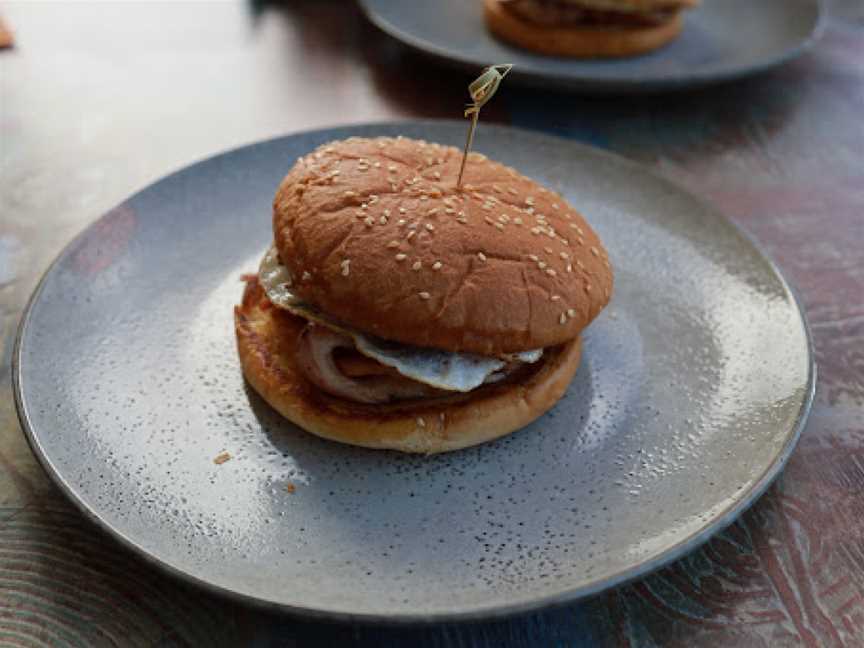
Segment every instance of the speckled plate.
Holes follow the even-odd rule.
[[[409,3],[404,0],[358,0],[370,20],[386,33],[411,46],[444,61],[474,70],[493,63],[514,63],[511,80],[588,92],[646,92],[699,86],[754,74],[789,60],[805,51],[821,34],[824,14],[823,2],[819,0],[703,0],[701,6],[687,13],[685,27],[681,35],[669,45],[648,55],[617,60],[589,61],[539,56],[496,40],[486,29],[482,14],[482,0],[443,0]]]
[[[252,145],[197,163],[148,187],[98,220],[64,250],[37,288],[22,321],[14,361],[14,385],[21,421],[34,451],[57,484],[85,513],[118,539],[164,569],[214,590],[277,608],[313,615],[401,622],[494,616],[577,599],[644,574],[686,553],[732,520],[766,488],[789,456],[803,424],[813,395],[814,370],[805,320],[780,273],[726,219],[683,190],[623,158],[570,142],[508,128],[481,125],[476,147],[559,190],[585,213],[604,239],[617,272],[614,300],[585,335],[583,363],[562,402],[535,423],[504,440],[433,458],[365,450],[316,439],[280,419],[243,382],[235,349],[231,309],[241,296],[241,274],[253,270],[271,238],[270,205],[275,187],[296,157],[335,137],[400,133],[458,145],[464,140],[465,123],[439,122],[354,127],[305,133]],[[219,466],[213,460],[225,450],[233,457]]]

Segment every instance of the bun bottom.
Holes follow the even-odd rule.
[[[683,25],[683,19],[680,12],[668,21],[656,26],[636,27],[605,27],[551,26],[539,25],[523,20],[506,9],[499,0],[484,0],[484,15],[487,25],[494,35],[514,45],[546,55],[585,58],[608,58],[632,56],[649,52],[667,44],[679,35]]]
[[[235,329],[240,360],[245,377],[254,389],[279,413],[308,432],[327,439],[364,447],[430,454],[455,450],[483,443],[508,434],[530,423],[552,407],[564,393],[578,367],[581,353],[581,340],[577,338],[568,343],[546,351],[545,356],[515,381],[488,385],[468,393],[418,401],[380,405],[364,405],[329,396],[312,385],[297,369],[294,359],[298,334],[306,324],[304,320],[272,305],[257,282],[248,278],[241,305],[235,307]]]

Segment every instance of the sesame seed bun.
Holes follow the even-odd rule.
[[[661,10],[691,8],[698,6],[700,0],[556,0],[560,3],[590,9],[624,12],[636,12],[641,13]]]
[[[241,304],[235,308],[235,325],[240,359],[245,376],[254,389],[277,411],[294,423],[317,436],[353,445],[418,453],[439,453],[479,444],[508,434],[528,424],[549,409],[562,396],[578,367],[581,347],[579,337],[547,351],[540,362],[525,368],[525,372],[505,382],[485,386],[466,394],[388,405],[364,405],[329,396],[310,384],[296,365],[296,348],[298,336],[306,321],[272,305],[255,278],[249,278]]]
[[[573,340],[593,319],[611,298],[612,274],[605,248],[582,216],[561,197],[514,170],[474,153],[469,158],[461,191],[455,188],[462,153],[454,148],[404,138],[350,139],[325,145],[298,161],[280,185],[274,201],[273,228],[278,255],[293,277],[292,292],[348,326],[385,339],[411,345],[492,355],[556,346]]]
[[[680,33],[683,26],[683,18],[680,11],[676,11],[670,19],[658,24],[641,26],[542,25],[524,19],[506,7],[507,3],[500,0],[484,0],[484,18],[491,32],[501,39],[519,47],[546,55],[582,58],[611,58],[633,56],[653,51],[674,40]],[[599,3],[597,7],[608,8],[607,3]],[[625,5],[624,10],[633,8]]]

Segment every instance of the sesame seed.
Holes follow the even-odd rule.
[[[374,219],[370,216],[365,219],[364,222],[367,227],[372,227],[374,224]]]
[[[531,228],[531,233],[535,235],[539,235],[541,231],[540,227],[536,227],[536,226]]]
[[[335,152],[334,148],[330,147],[328,147],[324,149],[325,154],[326,153],[331,154]]]
[[[302,274],[302,280],[304,281],[308,281],[310,278],[311,280],[311,275],[308,271],[304,271]]]
[[[422,291],[418,293],[418,295],[421,299],[426,300],[430,299],[431,295],[427,292],[426,291]]]
[[[361,210],[365,210],[368,209],[368,204],[366,203],[362,203],[360,207]]]
[[[564,245],[569,247],[570,245],[570,243],[568,239],[562,238],[560,240]]]
[[[568,223],[569,227],[573,229],[578,229],[578,226],[574,223]]]
[[[584,265],[580,260],[576,260],[576,264],[580,269],[584,269]]]
[[[364,216],[366,216],[364,212],[360,210],[356,210],[358,211],[355,211],[355,216],[361,219],[366,217]]]
[[[482,262],[484,262],[488,259],[487,258],[483,252],[478,252],[477,255],[478,259]]]
[[[459,217],[464,217],[464,211],[459,211],[458,214]]]
[[[344,192],[344,196],[347,198],[355,197],[357,194],[356,192],[349,190],[348,190]]]
[[[553,295],[550,297],[551,301],[558,301],[562,298],[558,295]]]
[[[502,192],[502,190],[500,186],[496,184],[492,184],[492,187],[493,191],[500,193]]]
[[[550,254],[550,255],[554,253],[552,249],[549,247],[544,247],[544,251],[548,254]]]
[[[597,248],[593,246],[591,248],[590,246],[590,251],[595,257],[599,256],[599,252]]]
[[[550,268],[547,268],[546,270],[546,274],[553,277],[557,275],[557,273],[554,269]]]
[[[537,262],[538,268],[542,269],[546,268],[547,264],[543,261],[539,261]]]
[[[437,214],[439,210],[440,209],[436,207],[431,209],[427,212],[427,216],[431,216]]]
[[[534,198],[531,196],[529,196],[525,198],[525,203],[528,205],[534,205]]]
[[[510,222],[510,217],[506,214],[501,214],[499,217],[499,221],[506,223]]]
[[[487,202],[482,205],[482,209],[486,211],[490,211],[493,209],[493,205],[492,204]]]
[[[484,216],[484,221],[489,225],[494,225],[495,223],[490,217],[486,216],[485,218]]]
[[[531,261],[535,262],[539,261],[539,259],[536,255],[532,254],[529,254],[528,257]]]
[[[392,165],[388,165],[388,172],[393,173],[394,173],[397,171],[397,167],[396,166],[391,164]]]
[[[450,207],[448,207],[444,209],[445,213],[450,214],[456,213],[456,210]]]
[[[562,325],[566,323],[567,319],[566,313],[562,313],[560,316],[559,321]]]
[[[393,249],[399,247],[399,241],[395,240],[391,240],[387,245],[387,248]]]
[[[433,270],[440,270],[443,265],[440,261],[436,261],[432,266]]]
[[[440,180],[441,178],[441,174],[439,171],[435,171],[432,175],[436,178],[434,179]]]
[[[407,257],[407,255],[403,253],[398,253],[395,255],[395,259],[398,261],[402,261],[406,259]]]
[[[425,228],[429,231],[434,231],[434,225],[430,223],[426,223],[425,226]]]
[[[427,425],[426,424],[425,420],[421,417],[417,417],[416,422],[419,427],[424,427]]]
[[[417,271],[421,269],[422,267],[422,262],[418,260],[412,265],[412,270]]]
[[[379,168],[381,167],[381,163],[377,161],[373,164],[374,168]]]
[[[398,210],[401,214],[403,214],[407,213],[407,212],[406,208],[402,207],[399,207]]]
[[[534,207],[530,207],[530,206],[522,210],[526,213],[530,215],[530,214],[534,214]]]
[[[495,227],[500,231],[503,231],[504,227],[505,226],[501,223],[495,223]]]
[[[428,195],[424,194],[420,196],[420,200],[423,201],[427,201],[428,199]]]
[[[466,219],[463,217],[457,217],[457,219],[456,219],[459,223],[466,224],[467,224],[467,219]]]
[[[397,189],[397,184],[392,182],[390,184],[391,191],[394,191],[394,193]]]
[[[380,198],[376,195],[373,194],[369,196],[369,201],[368,199],[369,204],[373,204],[376,203],[379,199]]]
[[[560,252],[560,258],[565,260],[569,258],[569,256],[567,252],[562,252],[564,251]]]
[[[512,187],[508,187],[508,192],[512,195],[518,195],[518,191],[516,189]]]
[[[414,230],[410,230],[407,235],[406,238],[406,239],[410,241],[416,233],[416,231]]]
[[[348,276],[350,272],[350,266],[345,264],[342,268],[341,274],[344,276]]]
[[[388,217],[391,215],[391,211],[388,209],[384,209],[383,214]]]
[[[568,263],[566,267],[566,272],[570,273],[571,271],[572,273],[572,265]]]
[[[522,225],[523,223],[523,222],[522,218],[517,216],[517,217],[514,218],[513,222],[517,225]]]
[[[567,316],[571,318],[575,317],[576,315],[576,310],[571,308],[566,311]]]
[[[379,219],[379,223],[382,225],[385,225],[388,221],[388,219],[386,215],[382,215]]]
[[[399,219],[397,222],[398,227],[399,226],[401,226],[405,225],[406,221],[405,219]]]
[[[341,174],[341,170],[337,169],[331,172],[331,176],[337,176]]]
[[[557,203],[553,203],[552,205],[552,209],[556,210],[556,211],[560,209],[559,205]]]

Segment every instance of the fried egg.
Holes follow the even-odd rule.
[[[543,350],[539,349],[513,354],[500,358],[468,353],[457,353],[390,342],[361,333],[343,325],[313,306],[296,297],[291,290],[292,278],[287,268],[280,263],[275,247],[270,248],[262,261],[259,270],[259,280],[270,301],[298,316],[325,326],[351,337],[360,353],[396,370],[403,376],[440,389],[461,392],[468,392],[487,382],[494,382],[500,371],[510,361],[529,363],[537,362],[543,356]]]

